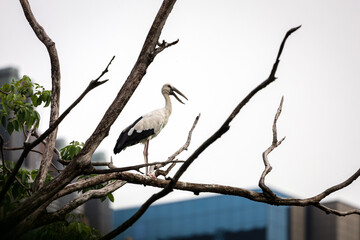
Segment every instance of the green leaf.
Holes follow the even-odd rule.
[[[1,97],[1,104],[4,104],[6,100],[6,95],[2,94]]]
[[[9,94],[6,96],[6,100],[8,104],[10,103],[13,97],[13,94]]]
[[[2,89],[4,92],[8,92],[10,89],[10,84],[9,83],[5,83],[2,87]]]
[[[39,98],[35,95],[32,95],[31,98],[31,100],[35,107],[38,106],[36,104],[38,99]]]
[[[9,134],[10,136],[14,130],[14,126],[13,126],[12,122],[9,122],[7,126],[7,130]]]
[[[6,126],[6,117],[3,115],[1,118],[1,123],[5,128]]]
[[[32,180],[35,180],[36,176],[38,172],[38,169],[34,170],[32,170],[30,175]]]
[[[42,101],[41,96],[37,99],[36,104],[33,105],[37,106],[41,105]]]
[[[109,193],[107,196],[110,201],[113,202],[114,202],[114,197],[112,193]]]
[[[12,121],[13,126],[15,131],[19,131],[20,130],[20,126],[21,126],[17,120],[13,120],[15,121]]]

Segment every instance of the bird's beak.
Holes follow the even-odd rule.
[[[174,87],[172,87],[170,93],[170,95],[173,95],[177,100],[183,104],[184,104],[176,94],[177,93],[183,97],[187,100],[188,100],[186,96],[177,89]]]

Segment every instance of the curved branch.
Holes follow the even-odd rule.
[[[58,56],[55,44],[52,40],[48,35],[44,29],[37,21],[35,17],[32,12],[31,8],[27,0],[20,0],[25,16],[28,22],[36,35],[40,41],[44,44],[47,49],[50,58],[51,68],[52,90],[51,95],[50,120],[49,125],[53,124],[59,116],[60,94],[60,81],[61,77],[60,70],[60,65]],[[41,161],[39,172],[36,177],[34,184],[35,190],[43,185],[53,156],[53,149],[55,145],[57,134],[57,127],[49,134],[47,143],[44,153],[43,157]]]
[[[272,170],[272,168],[268,159],[268,154],[269,154],[285,140],[285,137],[278,141],[277,136],[277,121],[281,113],[284,98],[282,96],[278,109],[274,118],[272,130],[273,132],[273,137],[271,146],[264,152],[262,156],[265,167],[265,168],[260,178],[259,183],[259,187],[263,190],[264,194],[268,196],[270,198],[275,198],[277,197],[275,193],[268,187],[265,184],[265,178],[268,173]]]
[[[319,202],[324,199],[316,196],[302,199],[300,198],[281,198],[283,197],[270,198],[267,194],[237,187],[215,184],[184,182],[179,181],[174,185],[173,189],[192,192],[196,195],[203,193],[213,193],[243,197],[253,201],[261,202],[273,205],[296,206],[315,206],[326,212],[342,216],[354,214],[360,215],[360,209],[356,209],[344,212],[343,212],[325,207]],[[122,180],[128,183],[163,188],[169,185],[172,180],[166,180],[147,177],[141,174],[137,174],[126,172],[120,172],[103,175],[102,179],[95,177],[92,179],[91,186],[98,184],[105,181],[116,180]],[[81,189],[75,182],[73,187],[77,186]]]

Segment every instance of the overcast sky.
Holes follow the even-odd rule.
[[[234,108],[248,93],[268,76],[275,59],[279,46],[287,30],[298,25],[303,26],[289,38],[284,50],[277,74],[278,80],[255,96],[232,123],[230,131],[204,152],[190,167],[180,180],[201,183],[214,183],[246,188],[256,187],[263,168],[261,154],[271,143],[271,125],[282,95],[285,99],[283,111],[278,123],[278,137],[286,136],[285,142],[269,156],[273,169],[267,178],[267,184],[274,189],[296,197],[310,197],[346,179],[360,167],[360,14],[360,2],[355,0],[340,1],[334,0],[271,1],[263,0],[224,1],[206,0],[182,0],[177,2],[163,30],[161,38],[169,42],[180,39],[179,43],[159,54],[149,68],[144,79],[112,128],[109,135],[98,148],[109,159],[120,131],[141,115],[165,105],[160,90],[164,83],[171,83],[186,95],[189,99],[184,106],[173,99],[173,113],[166,127],[159,136],[150,142],[149,161],[163,161],[184,144],[195,117],[201,112],[201,118],[195,131],[188,151],[179,156],[184,160],[221,125]],[[106,76],[110,81],[92,91],[66,119],[59,127],[58,136],[65,139],[67,143],[73,140],[85,142],[92,132],[124,82],[136,60],[147,33],[161,3],[159,0],[106,1],[82,0],[64,0],[60,1],[38,0],[30,2],[36,18],[55,42],[60,59],[62,80],[61,97],[61,111],[65,110],[87,86],[90,80],[99,75],[113,55],[117,56]],[[49,57],[45,48],[39,41],[26,21],[19,2],[11,0],[2,0],[0,4],[0,68],[11,66],[19,69],[21,75],[27,75],[47,88],[51,88]],[[114,208],[120,208],[138,205],[159,189],[128,185],[116,192]],[[143,145],[129,148],[113,157],[117,167],[143,163]],[[360,181],[356,180],[350,187],[330,196],[329,200],[338,199],[359,207]],[[175,191],[160,202],[195,197],[190,193]],[[42,117],[41,130],[45,130],[48,123],[48,113]]]

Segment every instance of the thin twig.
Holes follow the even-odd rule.
[[[191,129],[190,130],[186,141],[184,145],[167,159],[164,163],[157,165],[155,165],[155,168],[157,168],[155,175],[157,177],[161,175],[162,175],[165,177],[171,170],[174,166],[175,166],[176,162],[174,162],[175,157],[176,157],[182,152],[185,150],[187,150],[189,146],[191,141],[192,133],[196,126],[201,115],[200,113],[195,119]],[[172,162],[174,163],[170,165],[166,171],[162,170],[159,168],[166,166],[164,165],[170,162]]]
[[[23,150],[26,148],[24,147],[4,147],[3,150],[8,151],[16,151]],[[42,155],[43,153],[37,150],[33,149],[31,150],[30,151],[30,152],[34,152],[39,154]]]
[[[272,168],[268,159],[268,155],[277,147],[281,144],[285,137],[278,141],[277,136],[277,121],[281,113],[284,98],[282,97],[278,108],[274,118],[272,130],[273,134],[272,145],[265,150],[262,156],[265,167],[265,168],[260,178],[259,182],[259,186],[263,191],[265,195],[271,198],[275,198],[277,197],[275,193],[268,187],[266,186],[265,182],[265,178],[268,173],[272,170]]]
[[[158,47],[156,48],[155,49],[151,55],[152,60],[154,58],[156,58],[154,57],[165,49],[178,43],[179,41],[179,39],[177,39],[177,40],[170,43],[165,42],[165,41],[164,39],[161,43],[159,42],[157,43]]]
[[[175,160],[174,161],[168,162],[156,162],[145,164],[141,164],[124,167],[119,168],[101,169],[93,169],[91,173],[92,174],[105,174],[115,172],[121,172],[130,171],[132,170],[140,172],[139,169],[144,167],[160,165],[166,165],[172,163],[182,163],[185,161]],[[92,161],[92,165],[95,166],[107,166],[112,163],[93,162]]]

